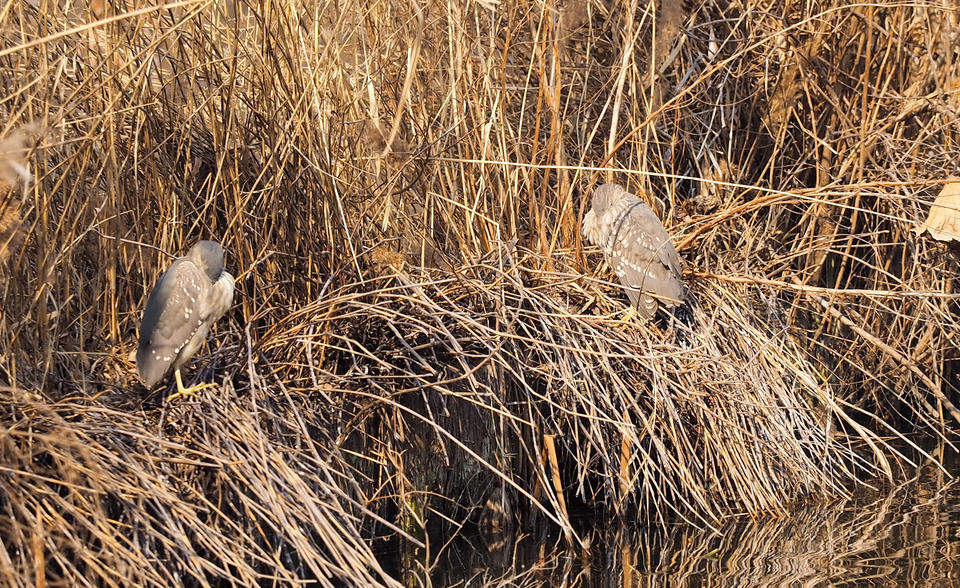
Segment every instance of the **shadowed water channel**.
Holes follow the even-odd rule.
[[[439,555],[407,557],[407,571],[397,571],[407,586],[499,585],[618,586],[731,586],[912,585],[946,586],[960,584],[960,482],[950,478],[960,470],[960,460],[954,455],[943,458],[947,474],[928,460],[912,473],[903,474],[899,485],[859,490],[850,500],[830,503],[809,501],[782,518],[734,519],[722,524],[717,532],[688,525],[675,525],[665,530],[640,527],[585,531],[591,538],[591,549],[581,554],[564,549],[556,537],[538,538],[527,535],[491,537],[462,536],[450,542]],[[427,573],[423,568],[424,559],[429,560]],[[581,528],[590,526],[581,520]]]

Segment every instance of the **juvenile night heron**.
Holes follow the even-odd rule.
[[[184,395],[191,395],[214,384],[203,384],[187,388],[183,386],[180,369],[200,348],[211,327],[230,307],[234,293],[234,277],[224,269],[224,250],[217,242],[199,241],[189,251],[186,256],[176,259],[160,278],[150,295],[142,317],[136,362],[139,378],[148,389],[154,387],[173,367],[178,391],[169,397],[168,401]]]
[[[681,260],[660,220],[649,206],[617,184],[605,184],[595,190],[592,197],[592,209],[585,215],[582,228],[584,237],[603,250],[607,263],[619,278],[632,305],[642,317],[649,319],[655,314],[658,302],[670,308],[683,302],[682,267]]]

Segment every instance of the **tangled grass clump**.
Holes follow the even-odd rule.
[[[0,302],[0,376],[8,392],[0,405],[0,570],[15,582],[134,584],[296,582],[393,584],[400,574],[428,575],[439,530],[452,532],[472,520],[492,490],[507,495],[525,526],[548,520],[573,544],[583,537],[571,511],[659,522],[683,519],[705,526],[740,513],[781,512],[798,499],[843,495],[871,475],[898,475],[893,439],[950,438],[957,425],[957,262],[942,245],[911,233],[946,176],[956,174],[960,65],[956,8],[942,3],[761,0],[674,3],[384,2],[369,10],[357,4],[183,0],[165,4],[92,0],[70,3],[11,3],[0,12],[1,145],[31,121],[45,132],[35,149],[15,151],[35,179],[0,193],[1,211],[16,211],[17,248],[7,248]],[[168,258],[203,237],[222,241],[237,279],[237,304],[198,357],[192,377],[218,383],[197,402],[162,406],[162,393],[137,387],[132,364],[140,305]],[[664,221],[686,263],[691,303],[679,314],[649,323],[623,320],[624,299],[597,251],[583,244],[579,227],[593,185],[613,179],[644,195]],[[379,549],[390,542],[402,545],[400,561],[390,568]]]

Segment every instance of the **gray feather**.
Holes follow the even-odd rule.
[[[137,370],[141,380],[147,388],[151,388],[162,379],[182,348],[197,330],[202,321],[199,310],[206,291],[211,285],[206,273],[188,258],[180,258],[173,263],[162,276],[151,293],[142,317],[137,355]]]

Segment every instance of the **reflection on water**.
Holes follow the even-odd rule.
[[[430,579],[434,586],[468,585],[651,586],[688,586],[711,585],[761,586],[778,585],[816,586],[842,584],[960,586],[960,484],[929,462],[908,482],[881,490],[862,491],[846,503],[802,505],[785,518],[730,521],[715,532],[682,525],[665,530],[640,528],[592,531],[592,548],[585,555],[563,550],[555,540],[543,541],[529,537],[461,538],[450,543],[431,568]],[[944,466],[951,475],[959,471],[960,461],[951,457]],[[407,585],[426,585],[423,578],[406,577]]]

